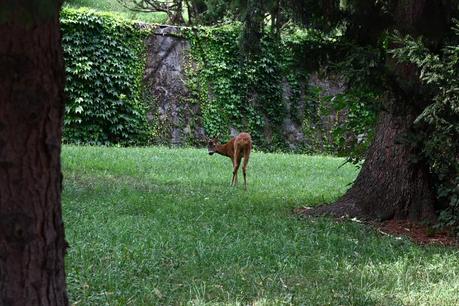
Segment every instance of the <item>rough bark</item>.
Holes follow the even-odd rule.
[[[0,5],[1,16],[0,23],[0,212],[0,305],[67,305],[64,265],[65,244],[63,223],[61,213],[61,175],[60,156],[61,130],[63,119],[64,96],[63,92],[64,80],[64,70],[58,19],[61,1],[42,0],[40,1],[10,1]]]
[[[424,221],[430,222],[435,221],[434,198],[426,166],[418,162],[413,162],[414,148],[406,138],[410,132],[415,115],[397,115],[392,112],[382,111],[378,120],[375,139],[368,152],[366,159],[358,176],[353,185],[342,198],[332,205],[327,205],[305,212],[310,215],[329,215],[337,217],[357,217],[361,219],[382,221],[390,219],[406,219],[417,222]]]
[[[420,83],[419,74],[413,65],[403,64],[398,63],[388,55],[386,62],[388,97],[380,114],[374,142],[370,148],[358,177],[346,194],[333,205],[321,207],[305,212],[310,215],[328,214],[339,217],[344,216],[354,216],[365,219],[381,220],[394,219],[407,219],[413,221],[435,221],[435,213],[434,208],[435,200],[430,182],[427,166],[420,163],[413,163],[414,151],[412,145],[406,139],[409,134],[414,132],[412,126],[415,119],[430,102],[426,88]],[[439,46],[449,27],[449,22],[453,11],[457,9],[453,1],[445,0],[441,1],[429,0],[402,0],[394,2],[391,23],[383,25],[388,29],[396,29],[402,33],[417,36],[422,35],[432,47]],[[379,29],[379,23],[372,29],[371,22],[365,25],[359,24],[354,25],[371,34],[376,38],[385,29]],[[366,5],[373,2],[359,1],[360,5]]]
[[[353,185],[348,191],[336,204],[319,208],[315,213],[326,214],[337,216],[349,216],[383,221],[389,219],[407,219],[413,221],[431,221],[435,220],[434,199],[426,167],[418,163],[413,163],[413,147],[404,137],[409,132],[414,116],[396,115],[386,111],[381,113],[378,122],[375,140],[370,148],[366,159],[358,176]]]

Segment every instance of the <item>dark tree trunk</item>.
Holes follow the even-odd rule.
[[[181,25],[185,24],[185,22],[183,16],[183,7],[182,0],[174,0],[174,8],[171,12],[171,14],[169,17],[170,21],[172,24]]]
[[[429,94],[424,86],[420,83],[418,71],[412,65],[396,63],[388,54],[386,64],[388,97],[385,102],[384,109],[379,115],[374,142],[371,146],[361,170],[353,185],[342,198],[333,205],[320,207],[305,213],[314,215],[327,214],[337,216],[354,216],[365,219],[381,220],[394,219],[407,219],[413,221],[435,221],[435,215],[434,204],[435,200],[430,182],[427,166],[419,162],[413,163],[414,151],[413,145],[406,139],[409,134],[413,132],[413,122],[429,102]],[[394,2],[392,23],[384,25],[386,29],[396,29],[403,34],[409,34],[416,37],[422,35],[430,45],[434,48],[440,44],[449,26],[450,12],[454,9],[453,1],[419,0],[401,0]],[[372,24],[373,20],[368,20],[368,24],[360,25],[354,25],[369,33],[381,33],[380,24]],[[373,3],[362,0],[362,5]],[[368,13],[362,9],[362,14]]]
[[[409,133],[415,114],[407,116],[399,115],[388,112],[381,112],[378,122],[375,139],[369,150],[367,157],[357,178],[352,187],[335,205],[321,209],[328,209],[328,213],[339,216],[346,215],[355,216],[365,219],[385,220],[390,219],[407,219],[413,221],[431,221],[435,220],[434,205],[434,199],[426,167],[422,164],[413,162],[413,146],[404,138]]]
[[[347,191],[345,195],[334,204],[320,207],[308,213],[316,215],[324,214],[338,217],[347,216],[370,220],[405,219],[418,222],[423,221],[431,222],[435,220],[434,198],[426,166],[419,162],[414,162],[414,147],[406,138],[412,131],[412,123],[419,113],[409,108],[409,114],[386,110],[380,113],[376,129],[376,136],[367,154],[365,161],[359,174],[352,187]],[[400,104],[407,102],[403,100]]]
[[[63,223],[61,213],[61,180],[60,149],[64,102],[64,70],[62,52],[60,44],[59,10],[61,5],[61,1],[42,0],[40,1],[9,1],[0,3],[0,196],[0,305],[67,305],[64,265],[65,244]]]

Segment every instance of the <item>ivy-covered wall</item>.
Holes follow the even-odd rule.
[[[301,32],[286,36],[281,42],[267,36],[262,42],[263,52],[256,58],[246,59],[241,55],[237,41],[240,34],[240,25],[235,24],[214,28],[180,28],[164,26],[156,29],[152,36],[147,40],[148,54],[146,74],[145,78],[151,95],[155,97],[150,117],[155,124],[156,143],[169,144],[201,144],[205,142],[206,137],[219,137],[222,141],[241,131],[249,131],[252,135],[256,148],[267,151],[311,151],[317,148],[312,145],[318,142],[305,137],[304,132],[305,127],[310,135],[312,130],[305,126],[305,118],[317,113],[318,104],[311,100],[311,94],[315,97],[318,88],[312,90],[310,85],[315,87],[305,67],[297,66],[298,53],[306,51],[300,47],[311,37]]]
[[[202,124],[200,103],[194,103],[189,98],[191,90],[186,81],[186,70],[188,70],[190,43],[180,33],[180,28],[172,26],[156,26],[145,41],[147,48],[147,59],[144,76],[145,92],[146,96],[153,97],[149,113],[150,121],[154,127],[154,132],[153,142],[157,144],[171,145],[193,145],[205,138],[205,132]]]
[[[68,96],[65,118],[64,141],[74,143],[135,145],[157,144],[174,145],[204,145],[207,137],[218,137],[224,142],[237,132],[246,131],[252,134],[256,149],[267,151],[314,152],[341,153],[341,144],[347,145],[366,135],[365,127],[355,123],[360,119],[354,116],[352,105],[359,106],[358,99],[342,94],[343,82],[320,76],[318,72],[325,49],[334,47],[334,38],[324,37],[315,31],[293,30],[278,40],[267,34],[262,41],[262,53],[256,57],[248,59],[241,54],[237,43],[241,27],[237,24],[215,27],[189,28],[140,24],[112,15],[83,10],[66,9],[62,13],[62,28],[67,77],[66,92]],[[357,133],[347,133],[348,122],[343,118],[353,118]],[[336,103],[345,100],[350,109]],[[330,100],[329,96],[342,97]]]
[[[67,101],[65,110],[64,133],[64,142],[94,144],[119,144],[128,145],[148,143],[151,134],[146,115],[148,108],[148,103],[142,96],[142,79],[146,58],[145,47],[143,42],[148,32],[132,22],[114,15],[97,13],[93,11],[82,9],[64,9],[61,14],[62,41],[64,53],[66,72],[66,87]]]
[[[191,59],[193,63],[187,71],[188,85],[191,89],[191,99],[201,106],[204,128],[209,136],[213,137],[221,135],[223,139],[228,139],[231,131],[246,131],[251,133],[257,148],[269,151],[295,149],[302,145],[303,139],[301,127],[304,116],[306,75],[299,70],[292,68],[294,53],[289,44],[284,42],[280,44],[267,35],[262,42],[262,54],[249,59],[242,55],[237,42],[240,34],[240,26],[236,24],[213,28],[201,28],[197,30],[186,30],[182,32],[191,43]]]

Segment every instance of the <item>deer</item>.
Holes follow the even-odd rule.
[[[234,137],[228,142],[225,144],[219,144],[218,139],[209,139],[208,144],[208,151],[209,155],[213,155],[215,153],[231,158],[233,165],[233,175],[232,179],[231,186],[236,186],[237,180],[238,171],[242,158],[244,158],[243,166],[242,166],[244,181],[244,189],[247,190],[246,172],[249,159],[252,148],[252,142],[251,137],[249,133],[242,132]]]

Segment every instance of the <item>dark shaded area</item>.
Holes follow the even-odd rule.
[[[66,290],[64,266],[64,256],[66,245],[61,210],[61,175],[60,152],[64,107],[64,68],[58,19],[61,1],[7,1],[1,4],[0,38],[0,213],[0,305],[68,305]]]
[[[432,101],[433,97],[419,79],[419,71],[411,64],[398,63],[387,54],[384,63],[385,76],[382,86],[385,93],[376,130],[375,139],[368,152],[360,173],[353,185],[342,198],[332,205],[320,207],[309,212],[310,215],[331,215],[337,217],[345,216],[362,218],[368,220],[396,220],[405,219],[418,222],[435,222],[436,218],[435,209],[436,203],[427,164],[422,161],[414,161],[416,146],[406,138],[411,134],[417,134],[413,122]],[[386,31],[398,31],[403,35],[423,36],[430,46],[437,48],[443,44],[451,25],[452,17],[458,14],[456,1],[407,0],[382,2],[362,1],[351,1],[345,12],[350,23],[347,34],[350,39],[354,39],[360,45],[371,44],[375,45],[386,36]]]

